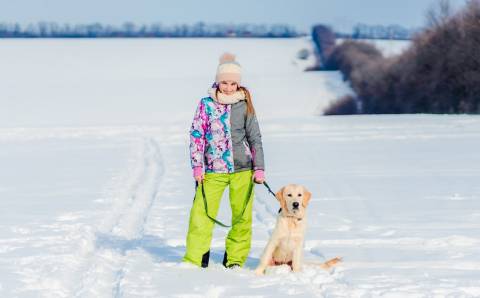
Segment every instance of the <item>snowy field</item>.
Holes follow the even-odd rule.
[[[298,50],[312,45],[305,39],[273,40],[251,39],[57,40],[0,40],[0,230],[0,297],[480,297],[480,162],[480,118],[475,116],[411,115],[327,117],[318,116],[325,104],[351,91],[337,72],[302,72],[311,61],[295,60]],[[263,136],[269,185],[276,189],[288,183],[302,183],[314,194],[309,208],[305,252],[306,260],[319,261],[341,255],[345,262],[329,272],[307,265],[302,273],[292,273],[285,267],[273,268],[263,277],[255,277],[253,272],[275,222],[278,204],[261,185],[256,187],[252,249],[245,268],[228,271],[221,266],[226,229],[217,226],[214,234],[210,267],[202,270],[179,262],[184,252],[188,217],[194,191],[188,157],[188,131],[196,105],[213,80],[218,56],[226,50],[235,52],[244,67],[244,84],[251,89]],[[225,199],[219,215],[220,220],[229,221],[229,206]],[[388,52],[399,52],[396,44]]]
[[[383,53],[384,57],[389,57],[397,55],[401,53],[409,47],[411,43],[410,41],[402,40],[397,40],[375,39],[355,39],[355,41],[358,41],[370,43],[374,45]],[[343,42],[346,39],[337,39],[336,42],[337,45]]]

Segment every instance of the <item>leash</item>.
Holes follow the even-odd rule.
[[[205,209],[207,217],[215,223],[223,227],[228,228],[238,223],[242,218],[246,209],[251,198],[252,193],[254,185],[254,183],[251,183],[250,186],[247,198],[243,208],[242,212],[239,216],[234,222],[232,219],[232,225],[227,225],[217,220],[209,215],[207,201],[205,193],[205,187],[203,182],[202,180],[201,187],[202,196],[203,200]],[[196,181],[195,187],[196,189],[200,186],[199,185],[198,181]]]
[[[215,223],[223,227],[227,228],[232,227],[230,226],[225,224],[210,216],[208,210],[208,206],[206,197],[205,192],[205,188],[202,180],[201,186],[202,196],[207,217]],[[243,216],[247,206],[251,198],[251,195],[253,190],[254,184],[252,183],[249,190],[248,195],[241,214],[235,221],[232,221],[232,226],[238,223]],[[263,184],[267,189],[269,193],[273,195],[274,199],[276,196],[266,181],[264,181]],[[195,183],[195,187],[196,191],[199,186],[199,184],[197,180]]]
[[[266,181],[264,181],[263,184],[267,189],[269,193],[271,193],[276,199],[276,197],[275,193],[271,190],[270,186],[268,185]]]
[[[265,180],[263,183],[264,185],[267,189],[270,194],[272,194],[275,199],[277,199],[276,195],[275,194],[271,189],[270,187],[266,182]],[[281,213],[282,209],[281,207],[278,212],[279,213]]]

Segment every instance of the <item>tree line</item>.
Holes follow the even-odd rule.
[[[361,23],[354,26],[352,34],[348,37],[355,39],[387,39],[404,40],[408,40],[412,38],[420,29],[408,29],[402,26],[393,24],[384,26],[385,25],[369,25]]]
[[[142,38],[149,37],[246,37],[273,38],[278,38],[297,37],[305,34],[297,31],[293,26],[285,24],[264,25],[262,24],[208,24],[203,22],[199,22],[194,24],[184,24],[168,26],[160,23],[138,25],[132,22],[127,22],[119,26],[100,24],[102,23],[80,24],[73,25],[69,24],[59,24],[55,22],[39,22],[33,24],[23,25],[16,23],[0,23],[0,38],[113,38],[117,37],[130,38],[138,37]]]

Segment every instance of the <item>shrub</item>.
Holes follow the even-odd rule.
[[[436,18],[434,14],[429,14],[431,27],[418,35],[412,40],[412,46],[399,56],[392,58],[383,58],[379,52],[374,46],[359,42],[347,41],[335,48],[325,65],[330,69],[338,69],[342,72],[344,79],[348,79],[359,100],[362,104],[362,113],[480,113],[480,0],[471,0],[464,9],[455,15],[450,16],[446,13],[447,9],[441,9],[442,15]],[[343,114],[344,109],[334,108],[329,110],[340,110]]]
[[[330,27],[323,25],[317,25],[313,27],[312,34],[312,38],[318,50],[318,55],[317,68],[322,68],[325,62],[328,58],[332,52],[335,46],[335,34]]]
[[[300,50],[297,53],[297,58],[303,60],[309,59],[308,58],[310,54],[309,50],[304,48]]]
[[[338,100],[333,102],[325,109],[324,114],[325,115],[347,115],[356,114],[359,112],[358,103],[357,99],[353,96],[351,95],[348,95],[344,96]]]
[[[368,43],[348,40],[333,49],[331,54],[325,62],[324,69],[329,70],[340,70],[344,76],[344,80],[348,80],[353,69],[364,66],[367,63],[373,60],[381,59],[383,57],[381,52],[372,45]]]

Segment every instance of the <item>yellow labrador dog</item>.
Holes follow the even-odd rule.
[[[289,184],[276,193],[276,198],[280,203],[281,207],[273,233],[264,251],[259,264],[255,271],[256,275],[263,275],[267,267],[286,264],[290,266],[293,271],[297,272],[301,270],[303,261],[303,248],[306,225],[306,208],[312,195],[304,186],[293,184]],[[323,263],[315,263],[322,268],[327,269],[341,261],[338,257]]]

